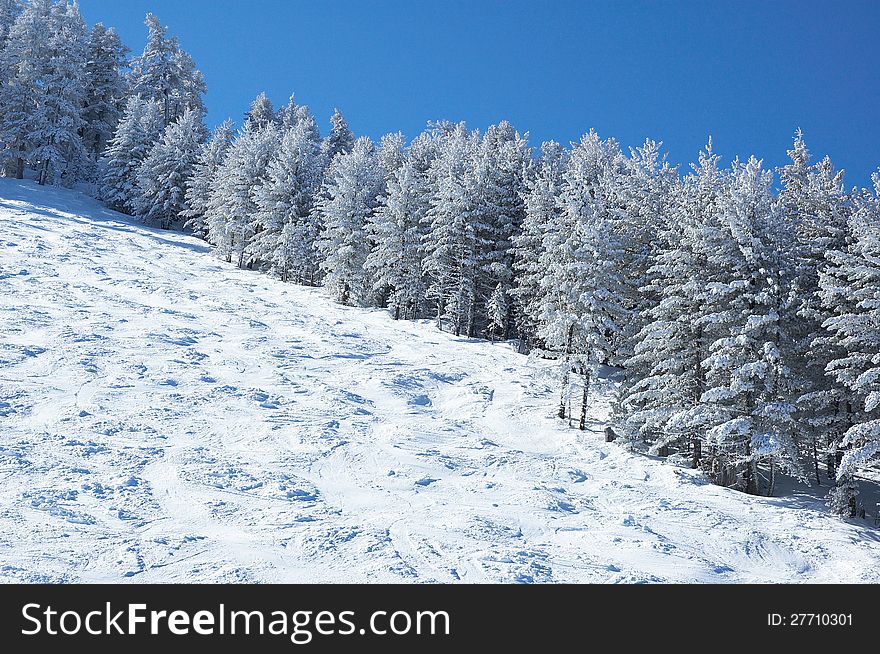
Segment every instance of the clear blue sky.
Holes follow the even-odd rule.
[[[340,107],[355,132],[375,137],[399,129],[412,138],[431,119],[465,120],[476,129],[507,118],[537,146],[543,140],[573,141],[591,127],[629,147],[649,137],[664,141],[673,163],[692,162],[710,132],[725,161],[755,153],[772,166],[783,162],[795,128],[803,128],[814,155],[830,154],[839,167],[847,168],[847,185],[865,185],[880,161],[880,1],[750,0],[711,1],[469,0],[79,0],[87,22],[116,26],[128,46],[138,53],[145,43],[144,14],[153,10],[193,56],[208,81],[209,122],[214,125],[228,116],[239,122],[251,99],[263,89],[279,105],[294,91],[299,102],[309,104],[326,132],[332,107]]]

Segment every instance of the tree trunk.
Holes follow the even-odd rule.
[[[747,494],[756,495],[758,494],[757,487],[757,478],[755,472],[754,462],[750,459],[751,455],[751,449],[750,445],[747,441],[745,444],[745,454],[749,459],[746,464],[743,474],[743,478],[745,486],[744,490]]]
[[[589,390],[591,382],[591,377],[588,371],[587,371],[582,368],[581,372],[583,376],[583,386],[582,401],[579,428],[581,431],[585,431],[586,427],[587,409],[587,405]]]
[[[817,486],[821,486],[818,459],[818,454],[817,447],[815,439],[813,439],[812,444],[812,451],[814,468],[815,478]]]
[[[770,473],[769,485],[767,495],[768,497],[772,497],[775,489],[776,476],[775,473],[775,467],[773,459],[771,457],[770,462],[770,468],[769,475]]]
[[[696,470],[699,466],[701,458],[701,441],[696,437],[694,437],[692,442],[693,448],[692,468]]]
[[[568,331],[565,349],[563,376],[561,382],[562,387],[561,391],[559,411],[558,415],[560,419],[566,418],[566,397],[569,380],[570,369],[569,366],[569,360],[573,338],[573,331],[574,327],[570,326]]]

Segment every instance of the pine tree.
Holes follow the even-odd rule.
[[[101,195],[102,199],[113,209],[126,213],[133,214],[138,193],[137,182],[138,169],[162,134],[164,121],[159,105],[154,101],[135,96],[128,100],[125,111],[116,131],[105,152],[104,159],[104,173]]]
[[[759,466],[762,462],[769,464],[767,493],[772,494],[776,470],[798,474],[799,464],[793,433],[793,396],[787,357],[791,340],[784,330],[784,303],[780,276],[788,267],[785,244],[791,242],[791,235],[785,230],[772,197],[772,172],[762,170],[760,161],[752,158],[746,163],[736,162],[719,196],[716,228],[706,235],[707,264],[713,275],[708,285],[704,312],[698,319],[712,335],[708,356],[703,362],[707,388],[701,397],[702,419],[710,449],[716,483],[754,494],[760,493]]]
[[[351,151],[355,142],[355,138],[342,114],[339,109],[335,109],[331,119],[331,131],[322,143],[322,151],[329,165],[336,156],[341,153],[347,153]]]
[[[121,72],[129,50],[124,46],[115,30],[98,23],[93,27],[89,38],[87,62],[85,69],[85,92],[82,135],[83,143],[93,162],[97,162],[113,135],[124,110],[127,87],[125,79]]]
[[[622,166],[622,156],[614,140],[602,141],[593,130],[573,148],[563,175],[563,185],[559,200],[560,212],[558,221],[547,228],[540,264],[546,272],[540,283],[542,308],[540,336],[548,346],[562,355],[560,417],[571,416],[571,372],[581,374],[582,386],[580,428],[585,430],[591,384],[596,379],[600,365],[609,363],[614,353],[614,339],[627,315],[623,302],[625,295],[625,272],[621,267],[627,252],[625,224],[607,203],[603,190],[603,178],[616,174]]]
[[[398,132],[383,135],[377,149],[377,160],[383,176],[383,182],[391,178],[395,173],[403,164],[406,159],[406,141],[403,133]]]
[[[558,219],[558,198],[562,181],[562,173],[567,163],[568,151],[554,140],[542,144],[540,157],[532,174],[526,178],[526,189],[524,193],[525,214],[520,232],[513,240],[514,270],[516,277],[516,285],[510,292],[514,307],[516,328],[521,342],[521,351],[527,351],[538,344],[538,333],[541,321],[541,304],[540,281],[544,274],[540,261],[544,253],[544,236],[549,226]]]
[[[829,334],[829,340],[838,356],[827,364],[827,372],[845,388],[846,414],[851,425],[844,434],[832,442],[836,483],[828,501],[833,512],[848,517],[856,517],[858,488],[855,479],[856,473],[875,465],[880,448],[880,420],[876,413],[880,398],[880,268],[880,172],[873,176],[874,192],[864,191],[854,196],[850,230],[853,241],[846,250],[833,250],[828,253],[829,267],[820,274],[820,295],[832,315],[822,324]]]
[[[185,199],[186,208],[180,215],[186,219],[184,227],[192,230],[194,234],[203,238],[207,237],[208,229],[205,218],[211,193],[215,182],[217,172],[224,160],[233,140],[233,122],[228,119],[215,129],[209,142],[202,146],[187,187]]]
[[[24,173],[25,165],[36,145],[32,140],[35,133],[41,127],[37,120],[37,113],[43,99],[42,92],[49,74],[53,49],[50,38],[54,29],[53,13],[51,0],[32,0],[17,17],[9,31],[5,47],[0,54],[0,71],[4,72],[5,78],[0,89],[0,142],[5,146],[1,152],[4,175],[21,179]]]
[[[425,220],[427,229],[424,238],[426,253],[423,266],[428,278],[428,295],[435,303],[438,328],[442,328],[443,320],[448,319],[456,336],[466,332],[474,323],[476,294],[478,235],[476,229],[473,170],[473,160],[479,144],[479,135],[468,131],[462,122],[437,134],[438,154],[429,171],[432,188],[430,204]]]
[[[795,373],[800,394],[796,418],[799,428],[807,437],[803,441],[806,451],[802,454],[810,461],[815,483],[820,485],[819,461],[823,454],[829,454],[851,424],[845,388],[825,372],[826,366],[841,353],[822,325],[832,314],[833,307],[824,307],[818,280],[830,267],[825,255],[828,251],[846,249],[848,201],[842,187],[842,172],[835,171],[828,157],[813,165],[800,129],[796,135],[793,148],[788,153],[792,163],[780,169],[781,189],[779,196],[780,211],[796,237],[796,259],[791,272],[790,291],[794,307],[790,329],[793,335],[796,367]],[[827,470],[833,477],[833,461]]]
[[[248,248],[255,235],[257,208],[255,198],[257,190],[265,182],[269,164],[278,146],[279,132],[274,120],[261,127],[258,120],[247,121],[245,128],[231,146],[215,176],[215,182],[208,202],[204,220],[208,227],[208,240],[218,248],[218,255],[230,262],[234,260],[240,268],[252,264],[248,259]]]
[[[296,126],[297,120],[297,112],[299,107],[296,103],[293,93],[289,98],[288,104],[277,111],[276,119],[280,126],[285,130]]]
[[[277,121],[273,105],[265,92],[261,92],[252,103],[250,108],[245,117],[246,125],[252,129],[262,129]]]
[[[132,61],[129,82],[132,93],[158,102],[161,108],[165,125],[177,119],[187,108],[201,113],[205,113],[202,97],[206,91],[206,87],[203,75],[196,68],[190,55],[180,48],[177,37],[167,37],[167,29],[154,14],[148,13],[145,22],[149,31],[148,40],[143,53]]]
[[[628,439],[649,442],[653,454],[665,453],[671,447],[692,449],[694,468],[699,464],[704,437],[703,431],[696,419],[705,387],[705,375],[701,364],[708,354],[708,339],[705,327],[699,319],[702,314],[706,295],[709,253],[704,246],[704,235],[715,220],[721,177],[717,166],[718,156],[711,151],[711,143],[706,152],[702,153],[694,174],[669,193],[667,226],[659,233],[659,249],[650,268],[644,294],[656,300],[644,313],[644,324],[636,335],[633,354],[624,364],[631,383],[625,388],[621,404],[627,414],[620,426]]]
[[[5,46],[10,32],[16,20],[23,10],[24,4],[22,0],[0,0],[0,52]]]
[[[346,305],[365,305],[369,303],[371,286],[363,267],[370,250],[367,225],[375,208],[376,198],[381,180],[376,162],[375,149],[369,138],[361,137],[355,143],[351,152],[338,154],[330,165],[325,183],[326,196],[320,201],[319,210],[322,217],[323,229],[318,242],[318,248],[324,258],[321,267],[326,274],[325,283],[335,299]]]
[[[473,314],[469,319],[467,333],[471,336],[481,333],[489,326],[488,301],[498,284],[502,285],[505,296],[514,283],[514,241],[520,232],[525,213],[524,197],[526,173],[531,164],[532,152],[525,141],[507,121],[489,127],[474,158],[471,179],[474,185],[471,192],[475,202],[473,225],[478,239],[475,288],[476,299]],[[510,316],[506,317],[503,332],[508,332]]]
[[[508,320],[509,308],[507,294],[503,285],[499,283],[490,297],[488,304],[489,332],[493,341],[496,335],[505,338],[508,327]]]
[[[249,250],[252,259],[266,262],[285,281],[293,281],[300,284],[316,284],[318,260],[315,243],[318,229],[313,220],[313,210],[321,180],[323,163],[317,126],[307,107],[297,107],[292,127],[287,128],[276,156],[269,166],[265,183],[255,193],[257,211],[255,219],[260,229]]]
[[[83,124],[83,107],[85,99],[85,68],[87,60],[87,29],[76,4],[58,2],[53,6],[50,17],[49,58],[48,66],[41,80],[41,91],[38,98],[33,127],[28,139],[34,146],[28,159],[40,170],[38,180],[41,185],[57,183],[62,180],[66,186],[72,186],[79,179],[83,169],[85,152],[80,134]]]
[[[683,434],[670,431],[666,421],[689,400],[687,391],[682,398],[680,391],[693,386],[688,374],[693,363],[684,363],[695,349],[674,337],[688,338],[687,316],[681,315],[679,308],[690,300],[681,294],[691,294],[681,285],[698,277],[698,271],[686,269],[694,263],[690,231],[693,226],[692,216],[684,210],[682,191],[677,170],[669,166],[661,152],[661,144],[649,139],[640,147],[631,149],[621,174],[615,177],[614,188],[610,189],[611,202],[623,219],[629,245],[622,265],[627,271],[624,305],[630,315],[615,343],[615,358],[623,367],[612,408],[612,420],[625,440],[651,442],[653,454],[667,454],[670,446],[693,446]],[[669,393],[657,386],[668,384],[675,388]]]
[[[426,288],[422,264],[424,256],[424,223],[430,201],[430,189],[425,164],[414,157],[409,157],[395,170],[387,183],[384,195],[379,198],[379,204],[369,222],[368,229],[375,246],[364,263],[373,280],[373,289],[386,297],[386,305],[390,308],[395,319],[404,318],[414,319],[420,315]]]
[[[163,229],[170,229],[188,208],[185,200],[192,175],[203,143],[206,137],[206,131],[200,113],[188,108],[180,117],[165,128],[163,138],[153,146],[137,171],[137,193],[133,205],[136,215],[145,221],[156,223]]]

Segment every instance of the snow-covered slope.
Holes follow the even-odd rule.
[[[848,523],[829,517],[821,501],[803,491],[781,498],[755,498],[705,484],[697,474],[604,443],[601,434],[608,401],[596,400],[591,431],[570,430],[553,417],[554,393],[540,366],[506,346],[457,338],[424,323],[394,322],[381,311],[337,307],[318,289],[300,288],[219,262],[201,240],[142,227],[76,193],[0,178],[0,579],[33,581],[632,582],[880,581],[880,533],[863,521]]]

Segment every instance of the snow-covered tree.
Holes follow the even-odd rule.
[[[145,221],[155,223],[164,229],[170,229],[182,216],[187,209],[186,200],[189,184],[203,143],[206,137],[206,130],[199,112],[187,108],[180,117],[165,128],[163,137],[151,149],[137,171],[137,193],[133,205],[136,215]]]
[[[624,263],[627,250],[625,223],[611,208],[603,189],[622,168],[622,156],[614,140],[603,141],[592,131],[573,147],[563,174],[563,184],[559,199],[559,218],[547,227],[540,264],[546,272],[540,283],[542,302],[541,328],[539,335],[548,346],[562,355],[562,388],[559,412],[560,417],[571,416],[571,372],[577,372],[582,378],[580,428],[585,430],[590,388],[597,375],[599,366],[610,361],[614,352],[614,340],[627,316],[624,301],[626,289]]]
[[[821,456],[831,454],[836,443],[851,424],[846,400],[847,392],[843,386],[825,372],[827,364],[840,355],[834,339],[821,325],[832,315],[833,307],[824,306],[818,281],[828,268],[827,251],[846,249],[848,202],[843,189],[842,172],[836,171],[828,157],[813,164],[802,133],[798,131],[792,148],[788,153],[792,162],[780,169],[781,190],[778,199],[781,215],[796,238],[796,252],[789,283],[794,310],[789,328],[794,338],[794,374],[799,392],[797,420],[800,429],[806,437],[802,441],[804,457],[810,460],[815,483],[820,484],[819,461]],[[834,476],[834,458],[829,460],[828,474]]]
[[[180,48],[177,36],[167,37],[167,29],[154,14],[148,13],[145,22],[149,31],[148,40],[143,53],[132,61],[129,82],[132,93],[159,102],[166,125],[177,119],[188,108],[204,114],[204,106],[202,98],[207,89],[202,73],[196,68],[190,55]]]
[[[363,267],[371,248],[367,226],[376,205],[376,199],[381,180],[375,154],[375,147],[368,137],[360,137],[350,152],[337,154],[330,166],[325,183],[326,196],[320,201],[319,209],[324,227],[318,242],[318,248],[324,258],[321,267],[326,274],[324,282],[331,292],[334,298],[344,304],[355,305],[365,305],[369,302],[371,285]]]
[[[558,214],[558,198],[562,182],[562,173],[567,163],[568,151],[556,141],[542,143],[540,156],[532,175],[526,179],[526,190],[524,194],[525,213],[520,231],[514,240],[514,269],[516,276],[516,285],[510,292],[515,310],[515,322],[522,350],[527,351],[536,344],[542,316],[540,282],[545,273],[541,263],[543,252],[545,231],[556,221]]]
[[[331,118],[331,131],[324,140],[322,146],[322,150],[329,165],[336,156],[341,153],[347,153],[351,151],[355,142],[354,136],[340,110],[336,108]]]
[[[431,193],[426,168],[417,158],[408,156],[394,172],[386,185],[386,190],[369,222],[369,230],[374,246],[364,264],[373,281],[373,289],[384,295],[386,305],[391,309],[395,319],[404,318],[414,319],[420,315],[426,288],[422,264],[424,256],[424,222],[430,202]]]
[[[835,513],[854,518],[857,511],[857,487],[855,476],[858,472],[876,465],[880,451],[880,417],[876,414],[880,401],[880,172],[873,175],[874,190],[855,194],[853,200],[854,208],[850,223],[853,242],[844,250],[833,250],[828,253],[829,267],[820,274],[820,296],[832,314],[824,323],[831,344],[838,355],[827,364],[827,372],[847,391],[843,394],[844,412],[851,424],[845,433],[832,442],[834,457],[841,456],[835,471],[836,485],[830,496],[830,506]]]
[[[670,364],[679,354],[689,358],[680,348],[692,353],[696,350],[687,344],[668,340],[669,330],[685,327],[688,316],[678,315],[678,302],[688,302],[679,294],[686,292],[682,285],[697,278],[700,271],[683,269],[683,264],[693,265],[692,230],[699,211],[690,211],[682,204],[683,198],[678,172],[666,162],[659,143],[649,139],[640,147],[631,149],[621,175],[614,177],[614,188],[609,189],[611,204],[622,218],[629,244],[623,265],[627,269],[624,305],[630,314],[615,344],[616,360],[624,364],[613,406],[613,419],[626,439],[651,442],[655,453],[667,454],[670,445],[682,445],[688,441],[661,423],[670,416],[664,411],[653,412],[663,406],[674,407],[683,399],[676,393],[666,394],[655,385],[687,380],[688,372],[677,367],[678,380],[671,379]]]
[[[703,326],[697,319],[702,313],[708,270],[706,249],[703,244],[706,231],[715,220],[722,177],[717,165],[719,157],[711,151],[711,142],[706,151],[701,153],[693,175],[669,189],[664,205],[665,223],[657,235],[657,250],[647,271],[643,295],[654,300],[643,311],[632,354],[624,363],[628,382],[621,391],[618,425],[627,440],[648,442],[654,454],[668,452],[671,446],[679,449],[692,448],[694,466],[698,464],[704,437],[702,429],[694,422],[694,413],[698,408],[706,383],[701,361],[708,355],[708,341]]]
[[[210,140],[202,146],[187,187],[185,199],[186,208],[181,214],[186,220],[185,227],[192,230],[194,234],[206,239],[208,229],[205,220],[205,215],[217,172],[224,160],[234,137],[232,120],[228,119],[215,129]]]
[[[51,0],[31,0],[17,17],[9,30],[4,48],[0,54],[0,69],[5,77],[0,88],[0,144],[4,145],[1,152],[4,175],[21,179],[27,162],[36,146],[32,139],[41,126],[36,118],[43,99],[43,89],[50,71],[53,49],[51,39],[54,30],[53,7]]]
[[[297,121],[297,112],[299,108],[295,100],[295,96],[292,94],[289,98],[287,105],[279,109],[276,114],[276,119],[280,126],[285,130],[294,127]]]
[[[204,219],[208,227],[208,240],[218,248],[218,255],[229,261],[235,261],[240,268],[251,264],[247,256],[248,248],[258,229],[256,195],[257,190],[265,182],[269,164],[278,146],[280,134],[274,120],[263,126],[254,120],[247,122],[245,128],[231,146],[216,174]]]
[[[472,162],[471,181],[471,194],[475,204],[473,225],[478,239],[475,287],[475,314],[469,322],[468,332],[471,336],[488,328],[488,301],[500,283],[505,297],[514,284],[514,240],[519,234],[525,214],[524,200],[526,173],[531,164],[532,152],[527,143],[507,121],[489,127]],[[507,316],[503,331],[507,334],[511,316]]]
[[[505,338],[508,327],[509,305],[507,295],[503,284],[499,283],[496,287],[489,299],[487,311],[489,322],[489,333],[494,341],[495,335]]]
[[[479,135],[468,131],[462,123],[445,130],[437,136],[438,152],[429,172],[432,188],[430,204],[426,217],[424,269],[428,277],[428,296],[435,303],[438,328],[442,328],[443,320],[447,319],[456,335],[470,331],[475,323],[478,236],[476,228],[475,205],[473,199],[472,162],[479,145]]]
[[[115,30],[98,23],[92,28],[88,43],[88,52],[85,70],[85,93],[82,134],[83,144],[93,161],[97,162],[113,135],[124,110],[127,85],[122,72],[129,49],[124,46]]]
[[[83,124],[83,108],[85,97],[87,50],[87,29],[76,4],[58,2],[52,8],[50,16],[49,57],[48,66],[42,77],[32,132],[28,137],[33,146],[29,159],[39,171],[39,184],[50,184],[62,181],[70,187],[79,179],[83,167],[85,152],[80,134]]]
[[[383,181],[390,179],[394,174],[403,164],[406,158],[406,140],[402,132],[398,132],[383,135],[377,148],[377,160],[383,176]]]
[[[257,211],[255,219],[260,228],[249,250],[251,259],[266,262],[283,280],[303,284],[315,284],[317,280],[318,257],[315,243],[318,231],[315,223],[313,210],[321,180],[323,163],[317,126],[307,107],[297,107],[291,127],[286,129],[278,151],[269,166],[265,183],[255,193]]]
[[[711,472],[716,483],[753,494],[760,493],[759,464],[766,463],[769,467],[766,493],[772,494],[776,470],[797,474],[799,465],[793,432],[794,399],[787,357],[791,338],[785,333],[783,285],[781,275],[788,267],[786,246],[791,240],[772,197],[772,173],[763,169],[760,161],[752,157],[747,163],[735,162],[718,198],[717,224],[707,225],[704,243],[710,277],[702,313],[696,318],[711,336],[708,355],[702,362],[707,386],[701,397],[702,408],[700,417],[710,451]]]
[[[5,46],[10,32],[17,18],[22,12],[24,5],[23,0],[0,0],[0,52]]]
[[[254,100],[245,116],[246,125],[252,129],[260,129],[265,128],[276,121],[276,116],[273,104],[265,92],[261,92]]]
[[[133,214],[138,193],[137,180],[138,169],[162,134],[164,121],[161,109],[155,101],[135,96],[129,99],[115,134],[105,151],[103,184],[100,192],[102,198],[110,207],[122,212]]]

